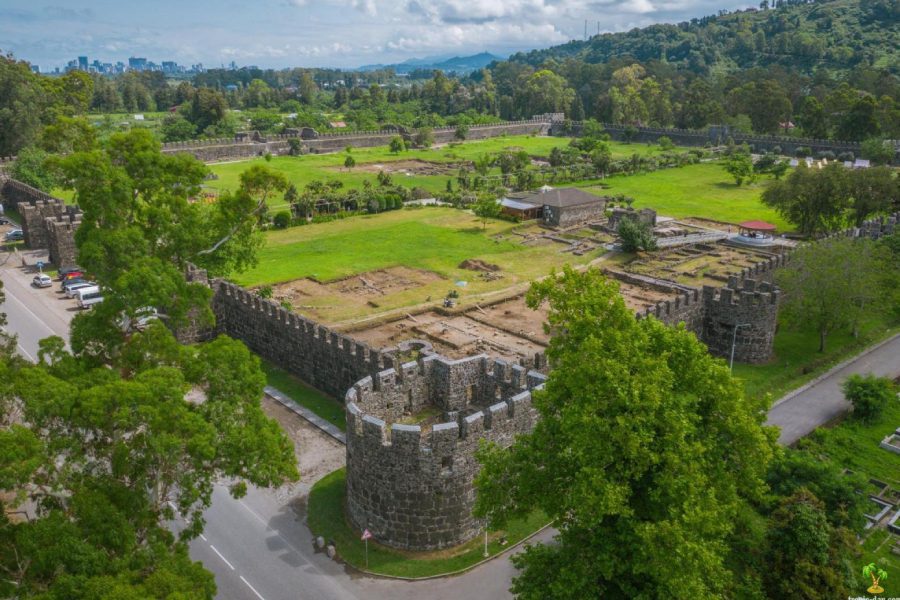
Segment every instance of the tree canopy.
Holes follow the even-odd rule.
[[[724,558],[733,516],[742,498],[756,498],[763,492],[763,476],[772,453],[773,436],[761,426],[764,406],[748,401],[722,361],[712,358],[692,334],[681,327],[668,327],[654,319],[637,320],[619,295],[617,285],[594,270],[579,273],[567,267],[562,274],[534,284],[526,298],[532,308],[549,303],[548,328],[553,333],[547,353],[552,369],[544,390],[532,393],[541,418],[532,434],[519,436],[511,448],[486,447],[478,455],[484,467],[477,479],[478,496],[476,513],[497,524],[538,507],[551,517],[560,532],[556,544],[531,546],[512,560],[522,570],[512,588],[522,598],[656,597],[689,598],[719,598],[731,582]]]

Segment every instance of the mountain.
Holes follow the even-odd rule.
[[[642,62],[657,61],[697,73],[726,72],[776,65],[811,74],[820,67],[846,72],[860,65],[900,73],[900,3],[896,0],[837,0],[809,2],[777,0],[777,9],[764,0],[759,7],[700,18],[676,24],[659,24],[626,32],[602,34],[585,41],[573,41],[559,46],[512,55],[510,61],[538,65],[549,60],[578,59],[587,63],[604,63],[617,58],[631,58]]]
[[[414,58],[395,64],[382,64],[366,65],[359,67],[358,71],[370,71],[390,68],[399,74],[406,74],[416,70],[439,70],[462,74],[481,69],[493,62],[503,60],[502,57],[486,52],[469,56],[455,56],[451,57],[441,56],[435,56],[418,59]]]

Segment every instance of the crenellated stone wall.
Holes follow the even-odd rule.
[[[705,130],[652,127],[631,127],[621,124],[602,123],[602,127],[615,140],[642,143],[655,143],[663,136],[670,138],[676,145],[689,146],[722,145],[729,137],[737,144],[749,144],[756,152],[773,151],[777,146],[782,154],[794,155],[799,147],[808,147],[814,153],[830,151],[837,155],[844,152],[852,152],[856,158],[860,156],[861,144],[857,142],[769,135],[745,134],[731,131],[726,126],[711,126]],[[571,135],[578,136],[582,134],[583,122],[556,122],[551,126],[551,135],[567,136]],[[894,164],[900,163],[900,145],[896,145]]]
[[[31,249],[49,249],[50,261],[59,267],[75,265],[76,250],[74,234],[81,222],[81,213],[76,207],[68,206],[61,200],[19,181],[2,177],[0,181],[0,201],[6,210],[16,210],[22,217],[21,223],[26,246]]]
[[[358,148],[388,145],[393,137],[400,136],[410,141],[416,132],[402,128],[389,128],[377,131],[341,132],[322,134],[308,128],[288,134],[276,134],[265,136],[240,134],[232,138],[184,141],[163,144],[163,153],[188,153],[205,162],[250,158],[267,154],[281,155],[289,153],[291,139],[300,139],[302,152],[320,153],[341,151],[348,146]],[[469,141],[508,135],[547,134],[552,124],[547,114],[532,119],[494,124],[469,126],[466,137]],[[456,127],[440,127],[431,129],[436,143],[447,143],[456,141]]]
[[[544,375],[482,355],[452,361],[438,355],[431,355],[359,380],[346,394],[347,436],[347,515],[357,530],[368,529],[379,543],[408,550],[432,550],[453,546],[474,538],[484,525],[471,514],[475,499],[474,479],[481,467],[474,454],[483,439],[505,447],[511,445],[517,435],[531,431],[539,417],[531,402],[531,390],[544,385]],[[405,417],[412,417],[426,408],[440,410],[440,417],[431,425],[398,423]]]
[[[221,280],[212,280],[211,285],[214,292],[212,303],[217,332],[226,334],[242,341],[254,352],[319,389],[339,398],[362,377],[393,366],[392,356],[329,329],[282,307],[271,300],[262,298],[253,292]]]
[[[733,343],[735,361],[753,364],[763,363],[771,359],[776,329],[780,291],[768,282],[758,282],[753,279],[745,279],[739,283],[737,277],[732,277],[728,286],[718,289],[705,285],[702,292],[704,307],[703,327],[698,337],[705,343],[712,355],[729,358]]]

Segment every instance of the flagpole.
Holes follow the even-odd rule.
[[[368,561],[368,538],[366,538],[365,543],[365,558],[366,568],[367,570],[369,566]]]

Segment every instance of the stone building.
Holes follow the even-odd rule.
[[[603,218],[607,199],[583,191],[577,188],[551,188],[547,187],[536,193],[515,194],[501,200],[502,209],[504,213],[527,219],[537,218],[545,225],[557,227],[566,227]]]
[[[345,401],[347,422],[347,515],[356,529],[368,529],[379,543],[402,549],[422,551],[445,548],[468,541],[480,532],[484,524],[472,515],[475,496],[474,479],[481,467],[474,455],[482,439],[509,446],[518,434],[532,431],[538,416],[532,405],[530,391],[546,381],[542,374],[481,355],[453,361],[434,354],[362,379],[347,392]]]

